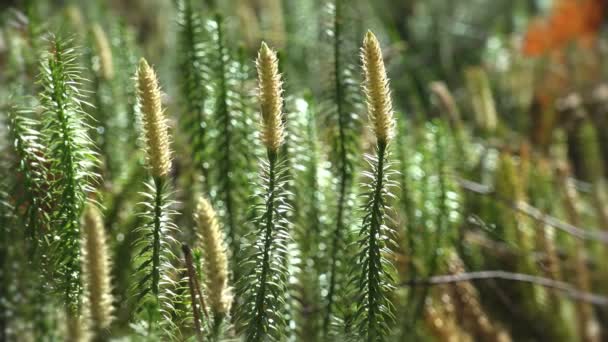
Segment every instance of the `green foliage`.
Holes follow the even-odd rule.
[[[236,272],[239,262],[240,240],[249,227],[247,213],[252,203],[253,190],[251,184],[255,181],[256,171],[255,160],[258,155],[257,144],[254,138],[255,126],[247,97],[248,87],[245,83],[249,76],[249,71],[244,61],[239,61],[234,58],[234,53],[226,45],[226,39],[221,17],[216,15],[215,20],[207,25],[211,36],[210,42],[217,50],[209,53],[213,82],[213,120],[214,133],[211,140],[213,149],[211,157],[215,164],[212,175],[217,210],[223,221],[232,256],[233,268]],[[238,282],[238,275],[234,273],[234,279]]]
[[[279,341],[285,338],[286,321],[284,315],[287,288],[288,274],[287,266],[288,248],[291,239],[288,229],[290,224],[287,220],[287,214],[292,210],[287,201],[285,189],[287,183],[285,166],[281,156],[269,151],[267,160],[262,161],[261,183],[259,196],[261,204],[255,209],[258,215],[256,219],[256,231],[250,236],[246,237],[250,244],[249,248],[245,251],[242,265],[243,275],[237,286],[237,294],[241,299],[243,304],[237,308],[237,329],[242,332],[248,341],[262,341],[267,339]]]
[[[210,90],[208,85],[211,80],[209,59],[208,55],[211,47],[206,44],[205,24],[199,13],[190,0],[179,0],[178,5],[179,42],[180,50],[178,67],[179,73],[179,84],[181,88],[180,93],[183,103],[182,115],[183,129],[188,135],[194,165],[203,178],[205,192],[210,192],[209,169],[209,151],[208,146],[209,142],[208,133],[210,122],[207,104]]]
[[[111,260],[112,324],[93,340],[164,341],[525,341],[600,340],[606,334],[607,300],[601,290],[608,284],[605,234],[600,228],[608,226],[606,203],[606,100],[601,42],[606,27],[569,39],[565,48],[550,48],[541,58],[528,56],[522,47],[533,42],[525,27],[533,14],[549,30],[555,9],[550,1],[490,1],[300,0],[229,1],[155,0],[66,2],[27,0],[1,5],[0,23],[0,340],[53,341],[76,339],[75,332],[87,334],[88,298],[81,274],[81,213],[90,202],[101,210]],[[358,45],[369,28],[382,43],[383,51],[374,48],[374,60],[383,59],[397,116],[395,135],[382,131],[391,148],[373,138],[379,127],[392,128],[392,119],[369,129],[364,127]],[[221,272],[205,257],[211,248],[201,247],[192,213],[201,194],[217,212],[216,248],[227,251]],[[152,62],[147,75],[148,104],[144,106],[133,77],[141,56]],[[257,90],[252,69],[254,52],[263,40],[262,59],[272,66]],[[262,129],[254,94],[262,94]],[[275,74],[274,49],[278,51],[282,76]],[[374,108],[388,104],[371,96],[367,99]],[[568,18],[580,14],[572,3]],[[213,278],[225,292],[208,285]],[[281,80],[291,95],[282,96]],[[387,90],[384,78],[375,87]],[[152,140],[162,146],[142,146]],[[164,93],[155,92],[162,82]]]
[[[49,208],[48,200],[44,194],[45,189],[48,185],[48,172],[46,167],[47,161],[44,156],[45,152],[42,143],[42,137],[39,131],[40,123],[29,109],[21,109],[15,108],[8,112],[10,136],[17,159],[16,171],[22,174],[21,189],[13,189],[13,193],[18,194],[15,205],[16,208],[26,208],[21,212],[17,213],[22,219],[28,230],[30,249],[33,253],[40,242],[42,230],[47,229],[48,219],[48,213],[46,212]]]
[[[173,328],[172,324],[173,304],[177,300],[173,292],[177,286],[177,280],[172,278],[176,256],[172,253],[176,246],[176,241],[173,236],[178,228],[171,222],[171,217],[175,214],[171,208],[174,204],[171,200],[171,195],[168,184],[161,178],[157,178],[145,184],[147,191],[141,194],[145,197],[140,205],[145,209],[141,214],[145,224],[136,230],[139,236],[134,245],[137,251],[135,258],[135,271],[132,292],[133,304],[140,319],[144,320],[153,330],[160,328],[169,334]]]
[[[49,42],[50,48],[41,64],[40,84],[43,89],[39,96],[42,108],[42,134],[46,148],[45,155],[49,162],[49,174],[53,176],[49,186],[54,205],[50,217],[55,236],[51,239],[52,256],[57,276],[57,287],[64,295],[64,302],[70,314],[78,316],[81,306],[82,287],[80,281],[80,217],[89,192],[92,192],[97,176],[91,169],[97,164],[96,154],[93,150],[93,144],[87,133],[89,116],[82,109],[83,101],[80,91],[80,82],[82,81],[76,61],[76,51],[65,41],[58,38],[51,38]]]
[[[384,341],[390,333],[391,326],[394,322],[394,308],[389,298],[395,287],[395,270],[389,259],[394,238],[394,232],[390,225],[392,224],[389,214],[388,200],[392,196],[391,190],[396,184],[391,178],[390,155],[386,144],[378,144],[375,156],[366,155],[366,160],[372,170],[364,172],[362,176],[366,179],[365,186],[363,211],[363,220],[357,241],[358,252],[355,267],[352,272],[355,276],[353,287],[355,288],[354,297],[356,305],[352,326],[357,329],[359,336],[365,341]]]
[[[92,72],[90,79],[92,107],[88,113],[95,119],[94,130],[91,135],[95,137],[96,143],[99,148],[103,167],[102,172],[105,183],[110,184],[124,174],[128,156],[133,150],[128,144],[133,142],[129,135],[129,121],[134,121],[134,115],[130,112],[131,108],[127,108],[128,100],[119,98],[133,96],[134,92],[132,79],[132,75],[116,73],[116,69],[121,70],[135,70],[135,64],[131,59],[126,34],[119,29],[105,30],[100,24],[94,24],[90,29],[86,38],[90,47],[86,52],[89,68]],[[120,87],[124,87],[130,90],[123,92]],[[114,45],[112,41],[118,41]],[[119,49],[125,49],[121,53]]]
[[[295,262],[290,272],[297,275],[293,296],[297,304],[294,308],[296,325],[299,329],[297,335],[299,339],[309,341],[317,341],[321,338],[322,316],[316,313],[322,311],[321,277],[327,270],[326,250],[327,226],[327,201],[325,191],[328,187],[328,173],[319,156],[320,148],[317,133],[316,108],[310,99],[297,98],[293,101],[295,110],[288,114],[288,131],[287,144],[292,148],[288,151],[293,163],[293,194],[294,202],[293,235],[297,246],[291,250]]]
[[[16,297],[16,287],[13,266],[17,263],[12,260],[14,249],[11,245],[11,235],[14,235],[14,218],[13,220],[14,209],[9,202],[8,188],[7,179],[0,181],[0,339],[6,340],[10,338],[14,338],[11,333],[10,328],[14,314]],[[0,142],[0,150],[6,152],[7,148],[3,138]],[[0,167],[4,173],[8,167],[2,163]]]
[[[125,154],[128,156],[136,150],[135,146],[138,135],[137,120],[138,114],[139,116],[136,95],[136,87],[133,81],[134,73],[137,66],[137,56],[141,54],[136,43],[135,31],[125,23],[121,21],[112,25],[110,31],[111,43],[114,59],[115,69],[114,94],[115,98],[114,102],[117,111],[116,115],[125,121],[121,136],[117,138],[124,144],[121,148],[126,148]]]
[[[2,148],[16,158],[8,164],[1,163],[0,169],[7,174],[9,167],[15,170],[22,178],[20,182],[7,178],[0,182],[0,222],[3,245],[0,247],[2,264],[0,283],[5,292],[0,294],[2,305],[2,333],[5,339],[16,339],[20,335],[29,333],[35,338],[59,338],[57,333],[53,331],[57,314],[49,293],[51,289],[48,270],[49,260],[44,254],[48,249],[43,233],[48,229],[49,219],[48,215],[49,205],[48,198],[44,194],[49,185],[41,133],[39,132],[40,122],[35,119],[36,115],[26,108],[14,107],[8,111],[8,138],[11,144]],[[30,323],[28,327],[18,320],[25,317]],[[28,306],[28,302],[36,302],[36,306]]]
[[[361,103],[358,83],[355,78],[353,59],[356,55],[345,31],[347,26],[344,25],[346,6],[342,0],[338,0],[333,4],[327,4],[329,14],[331,18],[330,25],[326,31],[328,35],[331,61],[329,69],[331,74],[327,93],[329,97],[326,104],[327,108],[322,107],[325,116],[322,120],[325,132],[328,136],[330,159],[332,166],[331,171],[335,178],[336,203],[332,206],[333,211],[331,240],[329,248],[329,278],[324,315],[323,327],[325,336],[329,335],[332,323],[339,316],[334,308],[335,303],[342,300],[339,296],[344,292],[348,279],[344,276],[347,271],[347,261],[350,257],[346,251],[354,222],[352,219],[355,202],[355,182],[359,156],[361,125],[360,115]]]

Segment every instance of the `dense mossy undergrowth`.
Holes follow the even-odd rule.
[[[603,80],[606,49],[601,26],[583,39],[570,31],[568,45],[537,45],[525,23],[552,15],[568,1],[556,0],[552,6],[536,6],[536,1],[410,1],[282,0],[244,1],[145,0],[120,3],[100,1],[78,2],[26,1],[1,10],[0,23],[0,341],[495,341],[603,341],[608,332],[608,248],[608,203],[605,192],[608,98]]]

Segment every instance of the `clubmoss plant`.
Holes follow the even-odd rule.
[[[178,33],[180,50],[179,69],[179,75],[180,95],[183,102],[183,112],[181,116],[183,123],[183,128],[189,138],[193,162],[203,178],[204,193],[210,192],[209,165],[208,135],[210,127],[210,119],[207,110],[207,101],[210,91],[208,85],[211,81],[209,66],[209,51],[212,47],[207,46],[205,27],[202,19],[194,5],[192,0],[179,0],[178,5]]]
[[[209,316],[203,295],[198,281],[199,277],[195,268],[193,255],[191,249],[186,244],[182,244],[182,251],[184,255],[184,259],[186,266],[186,270],[188,281],[188,288],[190,296],[190,305],[192,312],[192,317],[194,324],[195,334],[199,342],[204,340],[204,334],[203,327],[205,322],[203,319],[203,313],[205,321],[209,321]]]
[[[552,172],[550,163],[545,159],[538,159],[531,163],[529,154],[525,153],[520,153],[520,158],[524,165],[534,165],[530,171],[529,192],[531,204],[538,208],[544,212],[550,213],[554,213],[554,202],[553,200],[556,196],[551,185],[555,183]],[[535,222],[536,238],[536,248],[544,252],[545,257],[542,263],[542,270],[546,277],[555,280],[562,280],[561,263],[558,253],[556,243],[556,232],[554,228],[541,222]],[[550,299],[550,305],[554,307],[557,314],[561,312],[562,301],[556,292],[552,291],[549,293]],[[523,145],[528,147],[528,144]]]
[[[399,160],[398,167],[398,188],[399,193],[394,205],[398,207],[398,211],[397,221],[403,226],[403,231],[399,231],[400,237],[397,241],[401,247],[402,258],[405,263],[402,268],[403,270],[407,269],[410,273],[406,277],[414,277],[416,274],[416,269],[413,264],[413,257],[416,244],[414,241],[414,232],[417,220],[415,213],[416,206],[414,192],[414,180],[410,173],[410,167],[415,163],[409,160],[414,158],[414,152],[412,147],[416,142],[414,134],[407,134],[408,131],[412,133],[413,129],[409,129],[413,124],[404,119],[402,120],[397,120],[395,144],[395,157]],[[399,273],[405,276],[405,272],[399,272]]]
[[[490,134],[496,130],[497,122],[498,118],[497,117],[496,107],[487,73],[480,67],[472,67],[467,69],[465,73],[467,86],[471,98],[472,106],[475,116],[475,120],[480,130],[486,134]]]
[[[129,149],[125,147],[126,139],[125,140],[127,121],[125,106],[125,98],[120,96],[122,92],[120,81],[123,75],[116,75],[115,67],[120,65],[115,62],[114,49],[110,42],[111,34],[98,23],[94,23],[90,29],[90,33],[85,40],[90,46],[87,52],[87,65],[91,70],[91,81],[90,88],[93,105],[89,112],[95,120],[93,134],[98,145],[103,163],[101,170],[105,185],[111,187],[123,174],[125,165],[128,159]]]
[[[237,61],[234,57],[234,52],[228,48],[222,16],[217,15],[208,25],[211,37],[211,43],[216,47],[216,51],[210,52],[212,59],[209,64],[213,65],[214,92],[213,90],[214,110],[213,122],[216,134],[211,145],[214,151],[211,155],[215,167],[212,173],[212,177],[219,216],[225,228],[232,258],[233,280],[238,281],[239,275],[238,268],[240,249],[240,240],[249,227],[247,213],[253,191],[251,184],[255,175],[255,169],[254,162],[257,155],[257,145],[253,138],[255,126],[245,101],[247,86],[242,83],[248,76],[241,61]]]
[[[122,21],[112,26],[110,31],[111,41],[111,45],[115,62],[115,69],[123,72],[116,73],[115,78],[116,86],[119,90],[116,95],[120,100],[118,101],[121,106],[118,112],[125,117],[125,129],[122,133],[121,139],[128,147],[127,151],[132,153],[137,150],[136,143],[138,136],[137,117],[139,114],[139,107],[137,103],[137,93],[135,81],[133,83],[134,72],[137,68],[138,59],[137,57],[138,49],[134,30]]]
[[[84,321],[84,317],[68,317],[66,322],[67,326],[64,337],[66,342],[77,342],[90,340],[91,336],[90,332]]]
[[[138,251],[136,259],[136,270],[138,280],[135,284],[134,290],[136,294],[135,299],[138,310],[144,314],[143,318],[151,325],[162,318],[161,323],[165,332],[169,332],[165,327],[172,324],[171,317],[173,307],[171,303],[174,299],[169,290],[175,285],[170,275],[173,268],[171,263],[175,258],[172,251],[175,246],[173,235],[177,228],[170,219],[173,214],[169,178],[172,161],[167,119],[162,109],[160,90],[155,72],[143,57],[140,61],[137,76],[137,86],[142,115],[143,129],[143,138],[145,142],[148,169],[152,180],[146,184],[147,190],[143,204],[147,210],[142,214],[145,220],[144,226],[139,229],[140,236],[136,244]]]
[[[91,171],[98,162],[93,148],[93,144],[87,133],[89,126],[86,121],[90,118],[82,111],[83,98],[80,92],[81,77],[76,64],[76,53],[69,42],[54,37],[49,40],[50,48],[41,64],[40,84],[43,89],[40,95],[40,102],[43,108],[42,119],[42,132],[44,144],[46,148],[45,155],[49,162],[49,172],[53,177],[50,186],[50,193],[56,204],[51,215],[51,223],[54,228],[52,247],[53,266],[57,273],[57,286],[64,294],[64,300],[69,316],[76,317],[80,315],[82,292],[81,271],[80,218],[89,194],[91,192],[98,176]]]
[[[171,154],[167,119],[163,111],[161,101],[161,94],[156,75],[154,71],[148,64],[146,60],[142,58],[139,63],[138,75],[138,95],[140,100],[144,133],[144,139],[146,143],[146,155],[151,176],[156,179],[160,179],[167,178],[171,169],[172,159]]]
[[[281,146],[284,140],[282,84],[276,53],[262,42],[256,63],[258,72],[259,98],[261,110],[261,140],[266,149],[266,159],[262,161],[261,206],[255,210],[259,213],[256,223],[257,228],[250,240],[250,247],[244,263],[244,275],[238,284],[238,294],[244,303],[237,308],[237,328],[244,336],[247,341],[262,341],[266,340],[277,341],[284,339],[286,324],[284,312],[287,280],[287,247],[290,241],[290,235],[288,229],[289,223],[286,219],[286,213],[292,209],[286,204],[286,183]]]
[[[96,339],[102,339],[106,329],[108,329],[112,321],[113,301],[110,282],[110,272],[111,266],[103,221],[100,213],[94,206],[90,205],[85,209],[83,217],[82,251],[83,257],[83,271],[85,282],[85,292],[87,296],[88,311],[90,316],[89,329],[94,335]]]
[[[261,108],[262,123],[261,128],[261,139],[263,144],[266,148],[267,154],[272,155],[279,152],[279,147],[283,144],[285,137],[285,131],[282,116],[283,97],[282,96],[282,81],[278,66],[278,59],[275,52],[270,49],[265,43],[262,43],[256,62],[258,75],[259,95],[258,95]]]
[[[589,303],[576,302],[577,323],[578,333],[582,340],[588,342],[599,341],[602,334],[602,330],[596,317],[593,308]],[[580,211],[576,204],[580,202],[575,186],[570,178],[570,173],[567,166],[562,165],[559,169],[559,181],[562,186],[563,196],[563,204],[569,220],[574,225],[578,226],[582,223],[581,218]],[[571,248],[573,250],[570,263],[575,271],[575,280],[576,285],[580,290],[588,292],[592,289],[591,282],[590,271],[585,256],[586,245],[583,240],[573,237],[574,241]]]
[[[496,173],[496,179],[495,188],[497,194],[508,201],[512,201],[516,203],[520,201],[526,201],[526,186],[522,181],[523,177],[518,176],[518,171],[516,161],[512,155],[508,152],[501,152],[499,163]],[[528,252],[533,250],[533,246],[535,239],[535,235],[529,220],[521,214],[516,213],[514,214],[508,211],[500,210],[498,220],[501,237],[510,243],[518,246],[522,250]],[[526,254],[522,259],[518,261],[518,269],[523,272],[532,273],[536,272],[536,266],[530,255]],[[500,204],[500,209],[506,209],[504,205]],[[512,217],[516,214],[516,218]]]
[[[351,54],[346,26],[345,4],[344,0],[337,0],[327,5],[331,23],[325,30],[328,34],[331,60],[329,69],[331,73],[330,86],[327,93],[331,94],[327,104],[329,108],[320,111],[327,114],[322,118],[325,128],[322,132],[329,136],[330,149],[329,155],[335,180],[336,201],[332,220],[332,224],[329,249],[329,264],[327,292],[325,299],[323,317],[323,333],[326,338],[337,329],[332,329],[335,322],[345,318],[345,314],[334,308],[336,304],[342,308],[344,300],[341,295],[345,290],[349,279],[345,275],[348,271],[349,257],[347,248],[350,242],[353,213],[355,201],[355,182],[357,167],[359,163],[359,155],[361,128],[361,120],[358,113],[360,102],[358,84],[355,79],[355,64],[350,62]]]
[[[602,56],[602,0],[560,1],[547,12],[537,6],[547,1],[489,1],[208,0],[58,1],[25,0],[2,2],[0,13],[0,341],[242,341],[251,342],[387,341],[600,341],[608,318],[608,250],[608,202],[605,197],[608,154],[608,86],[602,83],[608,67]],[[558,37],[568,25],[553,25],[564,17],[586,23],[584,32]],[[573,169],[558,182],[553,172],[559,162]],[[71,48],[73,42],[54,38],[54,32],[68,33],[83,50]],[[519,28],[527,19],[536,21],[525,34]],[[382,50],[368,27],[387,41]],[[566,40],[544,45],[546,37]],[[272,42],[276,52],[260,41]],[[400,75],[389,83],[386,75]]]
[[[99,63],[99,68],[101,76],[106,80],[113,80],[115,72],[114,67],[112,51],[108,38],[105,32],[102,27],[98,24],[94,24],[91,29],[96,50],[98,51]]]
[[[589,118],[584,118],[580,126],[576,132],[576,139],[581,149],[582,155],[582,159],[581,177],[585,180],[593,184],[592,192],[593,204],[601,223],[602,229],[608,229],[608,210],[605,206],[605,201],[606,195],[604,190],[605,184],[603,178],[605,174],[601,156],[601,147],[599,143],[598,133],[594,124]]]
[[[10,187],[8,178],[0,181],[0,339],[3,340],[15,339],[13,328],[17,303],[16,289],[18,288],[15,276],[11,276],[14,272],[14,268],[17,263],[14,259],[15,247],[11,242],[15,237],[14,221],[14,209],[10,202],[10,197],[8,191]],[[4,136],[0,135],[0,151],[4,152],[8,150],[8,147],[4,140]],[[5,163],[0,163],[0,170],[5,173],[9,167]]]
[[[205,271],[205,281],[207,297],[209,301],[209,306],[213,315],[214,323],[213,321],[212,337],[219,338],[220,330],[223,322],[229,314],[233,298],[232,299],[231,289],[228,285],[229,274],[228,261],[224,240],[215,211],[208,200],[201,196],[198,202],[195,217],[197,224],[197,234],[203,256],[203,263]]]
[[[288,115],[288,138],[292,143],[292,148],[289,152],[289,156],[295,166],[293,174],[294,203],[293,234],[297,247],[292,250],[297,250],[291,274],[296,274],[297,280],[294,289],[294,314],[298,338],[304,341],[318,341],[322,335],[323,315],[317,314],[323,310],[323,299],[321,291],[321,275],[327,271],[327,251],[323,246],[328,236],[327,197],[326,191],[334,188],[329,184],[327,171],[321,163],[319,140],[317,134],[316,107],[311,99],[298,98],[294,100],[295,110]]]
[[[66,7],[64,11],[64,15],[67,21],[76,34],[80,37],[84,37],[86,34],[86,27],[85,22],[82,11],[79,7],[72,5]]]
[[[363,68],[365,77],[364,92],[366,96],[370,126],[376,138],[375,156],[366,155],[371,171],[364,173],[366,179],[363,209],[363,220],[357,242],[359,248],[355,269],[353,269],[354,278],[356,311],[353,326],[358,332],[360,338],[366,341],[382,341],[387,339],[394,321],[393,306],[389,299],[394,287],[394,268],[387,257],[395,234],[390,226],[388,200],[394,183],[391,179],[389,144],[394,135],[395,123],[389,86],[379,42],[370,30],[365,36],[361,50]]]
[[[0,225],[4,228],[0,231],[2,242],[0,285],[3,289],[1,295],[0,340],[14,340],[29,333],[34,339],[59,338],[58,333],[53,331],[52,323],[54,319],[50,289],[51,268],[47,257],[48,247],[45,237],[49,230],[49,218],[50,208],[49,199],[45,192],[49,185],[47,162],[44,155],[43,137],[39,131],[41,124],[35,112],[28,108],[37,102],[30,98],[13,99],[18,103],[7,111],[9,145],[0,144],[2,152],[15,158],[0,163],[0,172],[10,176],[0,181]],[[29,321],[28,327],[21,324],[20,320]],[[33,307],[27,303],[36,302]],[[16,171],[11,173],[9,167]]]
[[[426,174],[414,176],[407,167],[404,171],[409,174],[401,179],[401,183],[407,187],[401,189],[401,196],[406,196],[407,200],[399,197],[402,207],[411,210],[421,207],[419,216],[410,211],[409,216],[413,221],[408,222],[407,240],[409,252],[413,261],[419,258],[426,261],[422,265],[411,263],[411,277],[426,277],[441,271],[441,266],[445,264],[445,250],[448,245],[456,243],[455,234],[461,218],[459,212],[461,204],[457,186],[448,176],[453,170],[450,154],[451,141],[443,120],[435,120],[425,125],[423,136],[418,138],[419,144],[425,146],[417,149],[420,153],[411,158],[411,168],[422,167]],[[409,326],[411,334],[411,327],[415,325],[417,318],[422,316],[426,299],[430,289],[426,286],[419,289],[410,289],[408,301],[408,315],[412,320]],[[416,231],[422,227],[429,233],[421,235]],[[417,202],[411,202],[415,197]],[[400,141],[409,139],[396,139]]]
[[[522,176],[522,163],[517,163],[513,155],[508,152],[502,152],[496,172],[496,180],[495,187],[497,196],[507,202],[496,203],[499,209],[496,220],[497,229],[500,237],[509,244],[517,247],[520,252],[519,258],[513,260],[513,264],[506,266],[507,269],[526,274],[538,274],[539,268],[531,252],[535,250],[535,242],[540,233],[533,230],[533,221],[527,216],[520,212],[508,212],[508,203],[521,203],[527,201],[527,185],[523,182],[528,180],[528,175]],[[547,329],[555,319],[555,313],[551,306],[544,304],[549,302],[548,289],[538,285],[524,286],[517,284],[505,290],[509,295],[519,299],[522,310],[521,318],[526,317],[534,317],[540,330]],[[553,339],[566,340],[569,333],[563,324],[557,329],[552,329],[550,333]],[[524,320],[514,324],[526,324]]]
[[[22,189],[14,189],[13,192],[21,195],[16,197],[15,209],[20,208],[24,210],[18,210],[17,215],[21,216],[29,236],[29,243],[30,257],[34,258],[42,235],[48,228],[48,212],[49,208],[46,196],[43,195],[45,187],[48,186],[47,161],[44,156],[44,148],[40,131],[40,123],[29,109],[15,107],[8,111],[9,125],[9,137],[13,142],[13,147],[17,160],[16,168],[22,175]]]

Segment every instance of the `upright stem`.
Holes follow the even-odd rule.
[[[193,51],[199,43],[196,38],[195,17],[195,10],[192,6],[191,0],[184,0],[184,12],[186,44],[188,48],[187,53],[189,67],[185,70],[191,71],[189,75],[185,75],[187,80],[192,80],[187,86],[192,87],[192,82],[195,89],[186,89],[186,93],[193,91],[198,92],[204,89],[203,81],[200,71],[196,66],[201,63],[196,51]],[[201,124],[205,121],[204,105],[202,99],[194,100],[189,96],[187,96],[188,104],[188,110],[194,112],[196,117],[196,130],[195,134],[199,137],[190,137],[191,141],[198,141],[198,144],[194,144],[194,148],[204,149],[207,130],[205,125]],[[203,154],[203,151],[193,151],[195,158],[196,166],[199,170],[203,178],[202,180],[203,191],[208,194],[210,191],[209,171],[204,160],[197,160],[196,156]],[[204,93],[200,96],[206,96]]]
[[[152,291],[158,303],[160,275],[160,246],[161,242],[160,239],[162,219],[161,220],[162,212],[162,191],[164,180],[162,177],[154,177],[155,191],[154,214],[153,222],[154,226],[153,233],[153,243],[152,266]]]
[[[61,216],[67,212],[67,217],[64,221],[70,229],[70,240],[62,242],[69,255],[65,266],[66,280],[66,302],[69,316],[79,316],[81,304],[80,268],[79,264],[80,250],[77,246],[79,237],[79,227],[77,223],[80,218],[80,210],[82,206],[77,199],[77,193],[79,186],[74,173],[75,164],[73,146],[72,126],[68,121],[68,115],[65,108],[69,105],[65,102],[66,96],[66,80],[64,74],[61,44],[56,39],[54,56],[49,59],[49,67],[53,89],[51,96],[57,109],[57,119],[60,123],[60,131],[63,138],[61,157],[62,168],[65,173],[63,177],[66,181],[65,186],[62,190],[63,202],[60,209]],[[73,278],[75,272],[78,279]]]
[[[378,305],[376,302],[377,295],[375,290],[380,290],[375,286],[371,285],[379,280],[376,279],[381,271],[376,266],[382,264],[378,261],[381,257],[377,239],[380,233],[382,217],[379,217],[380,213],[380,206],[383,200],[382,195],[384,184],[383,185],[384,175],[384,163],[386,148],[386,143],[379,142],[377,152],[378,163],[376,172],[376,186],[374,190],[372,210],[370,220],[371,222],[368,234],[368,263],[368,292],[367,296],[368,302],[368,342],[375,341],[377,336],[376,327],[377,320],[376,315],[376,310]]]
[[[439,200],[439,212],[435,217],[436,230],[435,237],[435,246],[429,265],[429,275],[434,274],[438,265],[439,258],[440,244],[442,240],[444,224],[444,217],[447,211],[445,206],[446,198],[446,188],[444,170],[444,157],[445,159],[443,141],[440,135],[440,132],[435,133],[435,143],[437,147],[437,152],[439,191],[440,195]],[[414,311],[412,326],[416,323],[418,318],[422,316],[425,304],[429,291],[429,287],[424,287],[417,305]]]
[[[213,318],[212,337],[213,342],[214,341],[218,341],[220,337],[221,331],[221,329],[225,315],[217,313]]]
[[[228,231],[227,231],[230,244],[233,255],[237,255],[238,249],[238,238],[235,231],[234,208],[231,177],[227,176],[232,170],[231,148],[232,140],[232,129],[230,113],[228,107],[226,77],[227,73],[224,56],[224,51],[223,32],[219,15],[216,19],[217,27],[218,41],[217,45],[218,49],[219,65],[219,84],[220,90],[218,96],[219,107],[217,111],[219,115],[223,115],[223,130],[222,134],[223,140],[221,148],[224,150],[224,156],[218,160],[221,174],[220,180],[223,184],[222,192],[226,213],[225,217]]]
[[[197,285],[195,280],[197,276],[193,263],[192,254],[190,248],[186,244],[182,244],[182,249],[184,256],[188,277],[188,281],[189,289],[191,300],[191,308],[193,316],[195,331],[198,341],[203,341],[203,336],[202,331],[200,310],[197,306],[197,292],[196,287]]]
[[[587,292],[591,292],[591,281],[588,267],[585,258],[585,243],[580,238],[574,237],[574,254],[572,264],[576,271],[576,277],[575,282],[579,290]],[[582,301],[576,303],[577,315],[577,321],[579,332],[583,341],[597,341],[598,337],[591,327],[597,326],[596,318],[594,316],[593,307]],[[577,198],[577,193],[575,189],[568,179],[568,173],[564,172],[561,176],[561,185],[564,190],[564,206],[566,210],[566,214],[570,222],[577,226],[581,226],[581,219],[580,214],[576,206]]]
[[[276,178],[275,170],[276,166],[277,152],[269,149],[268,152],[269,166],[268,187],[266,209],[266,223],[265,230],[263,258],[260,288],[256,298],[256,314],[255,319],[256,329],[260,328],[261,319],[265,314],[266,307],[264,306],[266,286],[266,280],[270,270],[270,265],[269,261],[272,243],[273,223],[275,207],[274,209]],[[258,341],[262,340],[262,336],[257,333],[251,341]]]
[[[327,300],[327,305],[323,325],[323,335],[327,337],[331,318],[336,287],[337,260],[339,255],[340,244],[343,234],[345,204],[346,204],[348,193],[348,187],[350,178],[347,171],[348,157],[345,144],[346,134],[344,111],[342,100],[344,91],[340,72],[341,68],[340,52],[341,46],[341,41],[340,37],[341,31],[340,15],[341,11],[341,0],[335,0],[334,28],[334,84],[336,108],[338,119],[338,155],[340,167],[339,174],[339,193],[338,198],[336,224],[332,241],[330,272],[329,276],[330,278]]]

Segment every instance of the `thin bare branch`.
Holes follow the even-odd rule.
[[[539,285],[556,290],[575,300],[588,302],[600,306],[608,306],[608,297],[593,293],[580,291],[570,284],[565,282],[554,280],[548,278],[526,274],[509,272],[500,270],[488,270],[486,271],[479,271],[463,273],[455,275],[438,275],[423,279],[414,279],[401,284],[404,286],[428,286],[469,281],[495,279],[524,282]]]
[[[598,241],[604,244],[608,244],[608,233],[601,231],[593,231],[581,228],[552,216],[547,214],[525,202],[520,201],[516,202],[510,201],[500,196],[489,186],[472,181],[456,177],[458,184],[465,190],[484,195],[490,195],[494,198],[506,204],[512,209],[520,212],[538,221],[546,224],[581,239],[586,240]]]

